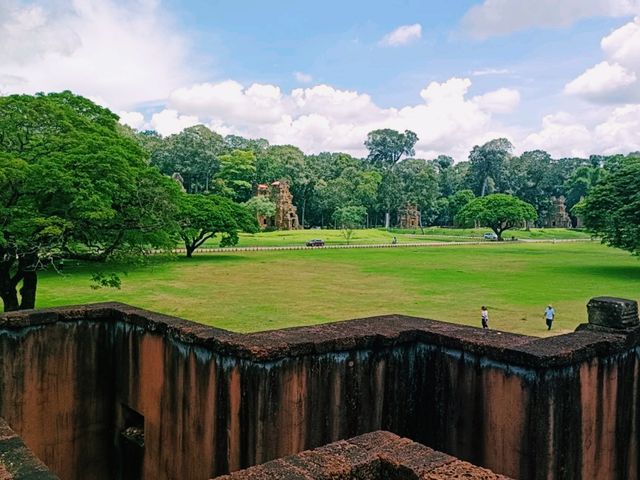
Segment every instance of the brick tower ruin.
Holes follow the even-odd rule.
[[[404,229],[415,229],[420,228],[421,224],[421,212],[418,210],[416,205],[411,203],[406,203],[398,212],[398,224],[399,228]]]
[[[275,215],[272,217],[266,217],[262,215],[258,215],[258,222],[262,229],[269,228],[274,228],[280,230],[292,230],[300,228],[296,207],[293,204],[293,198],[290,192],[288,182],[284,180],[275,181],[270,184],[258,184],[256,196],[265,196],[275,203],[276,207]]]
[[[572,228],[572,220],[566,210],[565,200],[565,196],[552,197],[553,204],[545,219],[544,226],[548,228]]]

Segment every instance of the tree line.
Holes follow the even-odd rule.
[[[369,155],[360,158],[344,153],[330,152],[308,155],[293,145],[270,145],[266,139],[249,139],[234,135],[222,136],[199,124],[164,138],[152,131],[129,132],[148,153],[151,164],[167,175],[180,174],[187,192],[217,194],[241,203],[249,202],[254,210],[269,210],[269,205],[252,205],[256,185],[284,179],[288,180],[302,227],[336,227],[344,207],[359,207],[363,213],[360,226],[395,226],[398,210],[408,203],[416,205],[420,211],[423,225],[453,226],[456,222],[456,216],[465,205],[474,198],[497,193],[512,195],[532,205],[536,213],[531,223],[541,226],[553,205],[553,198],[564,196],[569,213],[589,193],[606,167],[622,160],[622,155],[605,156],[593,155],[588,158],[554,158],[543,150],[528,151],[520,155],[513,155],[514,146],[505,138],[495,139],[472,149],[467,159],[457,162],[444,154],[431,159],[416,158],[414,147],[419,138],[411,131],[400,132],[384,129],[370,132],[364,143]]]
[[[175,248],[176,242],[182,242],[189,256],[206,241],[217,236],[223,246],[236,244],[239,231],[257,232],[256,213],[274,212],[268,200],[254,198],[256,184],[288,180],[302,226],[393,226],[398,209],[409,202],[421,209],[423,225],[483,224],[499,233],[523,220],[540,223],[551,207],[551,197],[565,195],[569,209],[583,216],[587,226],[612,245],[638,253],[640,240],[639,198],[640,164],[639,155],[554,159],[542,150],[515,155],[508,139],[497,139],[473,148],[467,160],[456,163],[444,154],[433,159],[415,158],[416,134],[410,131],[375,130],[363,142],[369,154],[362,158],[331,152],[308,155],[292,145],[271,145],[265,140],[219,135],[201,124],[164,138],[150,131],[137,132],[118,123],[118,115],[70,92],[0,97],[0,296],[7,311],[35,307],[38,273],[42,268],[62,268],[64,258],[101,262],[141,257],[154,250]],[[118,277],[95,275],[97,285],[118,286]]]

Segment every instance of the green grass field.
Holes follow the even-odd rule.
[[[90,290],[90,275],[96,268],[87,266],[65,267],[64,276],[48,271],[41,275],[38,303],[40,307],[114,300],[232,330],[246,332],[320,323],[388,313],[401,313],[479,326],[480,305],[489,306],[491,328],[514,332],[546,336],[543,313],[546,303],[553,302],[558,316],[552,334],[569,332],[586,319],[586,301],[595,295],[611,295],[637,299],[640,291],[640,261],[628,253],[603,246],[596,242],[582,243],[533,244],[517,243],[419,248],[249,252],[196,256],[192,259],[154,257],[147,266],[130,267],[120,290]],[[115,271],[113,264],[104,271]]]
[[[475,241],[482,240],[483,233],[490,232],[488,228],[474,229],[461,229],[429,227],[424,229],[424,234],[419,230],[405,230],[393,229],[389,231],[382,229],[369,229],[355,230],[351,240],[351,244],[384,244],[391,243],[392,237],[396,237],[399,243],[428,242],[455,241]],[[317,238],[323,239],[327,245],[339,245],[347,243],[341,230],[324,229],[320,230],[305,230],[277,231],[254,234],[240,234],[240,240],[237,246],[278,246],[303,245],[306,241]],[[504,237],[509,239],[512,235],[519,239],[565,239],[590,238],[588,233],[578,230],[556,229],[531,229],[530,231],[522,230],[505,231]],[[213,247],[218,245],[218,240],[214,239],[206,244],[206,246]]]

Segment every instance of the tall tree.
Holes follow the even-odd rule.
[[[398,179],[392,174],[393,169],[404,156],[413,156],[415,153],[414,147],[418,140],[417,136],[414,132],[407,130],[403,133],[390,129],[382,129],[370,131],[364,144],[369,151],[367,159],[373,167],[378,169],[383,173],[383,177],[380,194],[382,202],[385,208],[385,228],[390,228],[390,212],[397,200],[398,192],[394,191],[393,184],[397,183]]]
[[[104,261],[117,255],[139,255],[153,247],[169,247],[175,243],[174,205],[179,191],[176,184],[146,163],[145,153],[135,141],[124,135],[118,125],[116,115],[84,98],[64,92],[56,94],[30,96],[14,95],[0,98],[0,222],[2,229],[0,236],[0,293],[6,310],[34,308],[36,299],[38,269],[62,257]]]
[[[403,156],[410,157],[415,154],[414,147],[418,140],[417,136],[414,132],[407,130],[403,133],[390,129],[372,130],[368,135],[364,144],[369,151],[367,159],[376,167],[383,170],[391,169],[401,160]]]
[[[397,167],[397,171],[400,176],[402,184],[403,202],[408,203],[415,204],[422,214],[421,221],[425,220],[430,224],[438,217],[440,213],[436,207],[436,201],[439,195],[438,182],[435,168],[431,164],[419,159],[408,159],[401,162]]]
[[[185,129],[181,132],[166,138],[161,147],[156,149],[151,156],[151,164],[158,167],[165,175],[172,175],[177,172],[183,177],[185,189],[190,193],[208,192],[213,178],[220,168],[219,156],[224,152],[225,147],[223,138],[203,125],[197,125]]]
[[[591,191],[581,206],[581,211],[587,228],[602,237],[603,241],[609,245],[629,251],[636,255],[640,255],[640,157],[631,156],[619,162],[612,171],[605,175]]]
[[[256,159],[255,154],[251,151],[235,150],[230,153],[219,157],[220,165],[220,170],[216,176],[214,181],[216,185],[214,190],[222,195],[227,196],[239,202],[243,202],[249,199],[252,193],[252,189],[255,182],[256,167],[255,165]]]
[[[495,189],[495,185],[501,181],[504,171],[505,164],[510,157],[513,146],[510,141],[504,138],[498,138],[490,141],[481,146],[474,146],[469,156],[470,164],[468,174],[472,189],[478,196],[483,196]]]

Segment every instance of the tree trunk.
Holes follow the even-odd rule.
[[[390,226],[390,212],[386,212],[385,215],[385,229],[388,230],[389,230]]]
[[[15,288],[11,289],[11,288],[7,289],[3,289],[0,293],[0,297],[2,298],[3,302],[4,312],[18,311],[20,307],[18,300],[17,292]]]
[[[30,309],[34,309],[36,301],[37,281],[37,272],[34,270],[24,272],[22,283],[22,288],[20,289],[21,301],[20,308],[21,310]]]
[[[485,195],[488,184],[488,176],[486,176],[483,181],[481,192],[481,197],[484,197]]]
[[[12,281],[11,268],[12,261],[7,262],[2,262],[0,269],[0,298],[2,298],[4,311],[6,312],[19,310],[19,302],[15,283]]]
[[[303,230],[305,227],[305,220],[306,202],[306,197],[303,201],[301,211],[301,220],[300,225]]]

